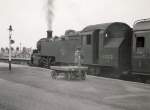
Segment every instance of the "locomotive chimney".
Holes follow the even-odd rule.
[[[54,31],[50,30],[47,30],[47,38],[50,39],[52,38],[52,32]]]

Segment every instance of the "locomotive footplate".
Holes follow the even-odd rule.
[[[51,71],[52,69],[51,74],[52,79],[57,79],[60,74],[64,75],[64,78],[67,80],[71,80],[79,78],[79,79],[84,80],[86,79],[86,75],[88,70],[88,67],[78,66],[51,66]]]

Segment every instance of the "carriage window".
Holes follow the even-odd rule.
[[[87,35],[86,37],[86,41],[87,45],[90,45],[91,43],[91,35]]]
[[[136,46],[137,48],[142,47],[144,47],[145,42],[145,38],[143,37],[137,37],[136,40]]]

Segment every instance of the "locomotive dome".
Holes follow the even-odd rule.
[[[68,29],[70,30],[66,30],[64,36],[63,37],[67,39],[72,40],[79,39],[79,31],[74,31],[76,30]]]
[[[71,29],[70,30],[66,30],[65,33],[66,36],[72,35],[76,33],[76,31]]]

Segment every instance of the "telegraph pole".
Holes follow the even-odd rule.
[[[10,24],[8,31],[9,29],[9,69],[11,72],[11,40],[12,32],[13,30],[11,25]]]

